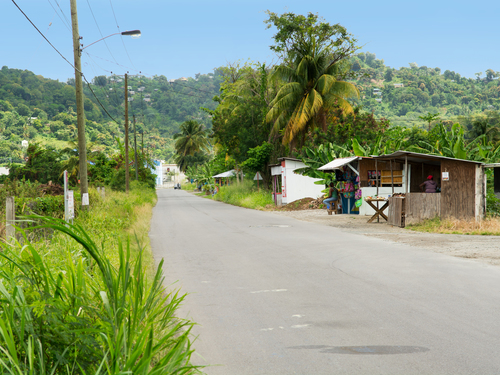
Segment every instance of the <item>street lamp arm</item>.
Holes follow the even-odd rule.
[[[140,30],[130,30],[132,31],[127,31],[114,33],[100,39],[86,46],[81,49],[82,51],[86,48],[103,40],[112,36],[122,34],[120,35],[130,36],[134,36],[139,37],[141,34]]]

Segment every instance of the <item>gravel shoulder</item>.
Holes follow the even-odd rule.
[[[300,220],[338,228],[345,232],[361,234],[367,236],[379,238],[391,242],[402,243],[435,252],[468,259],[494,265],[500,266],[500,236],[441,234],[419,232],[387,225],[383,219],[380,223],[367,223],[369,216],[347,215],[327,215],[326,210],[318,209],[313,210],[287,211],[273,211],[276,215],[280,215],[294,218]]]

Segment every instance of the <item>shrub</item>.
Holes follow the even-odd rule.
[[[24,244],[1,244],[0,261],[0,314],[0,373],[19,374],[96,374],[181,374],[190,373],[196,368],[189,363],[192,351],[189,337],[192,323],[175,317],[175,312],[185,296],[179,296],[177,292],[167,293],[163,286],[162,261],[150,282],[145,277],[142,246],[136,257],[132,260],[130,242],[118,246],[119,266],[114,267],[104,253],[92,240],[87,232],[77,225],[70,225],[61,220],[38,217],[31,218],[45,222],[41,228],[49,228],[66,237],[66,247],[56,248],[37,247],[24,238]]]

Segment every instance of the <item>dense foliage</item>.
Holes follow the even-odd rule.
[[[26,70],[10,69],[5,66],[0,71],[0,163],[6,161],[1,158],[12,158],[19,159],[24,156],[21,144],[22,139],[52,144],[58,148],[65,148],[65,142],[76,140],[77,125],[74,80],[70,79],[66,83],[44,78]],[[169,160],[173,155],[173,144],[171,138],[179,129],[181,123],[192,118],[210,128],[210,117],[200,107],[214,109],[217,104],[210,99],[218,94],[221,77],[219,69],[213,73],[205,74],[197,74],[195,78],[186,78],[168,81],[164,76],[147,77],[143,76],[129,76],[128,81],[128,89],[130,125],[135,115],[139,143],[145,138],[145,145],[153,156]],[[89,141],[100,146],[109,153],[116,149],[116,138],[122,139],[124,135],[124,100],[125,96],[124,77],[113,75],[111,76],[97,76],[90,85],[84,85],[84,103],[86,119],[86,132]],[[109,117],[106,111],[114,118]]]

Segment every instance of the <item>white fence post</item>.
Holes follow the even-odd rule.
[[[13,197],[7,197],[6,200],[6,240],[9,241],[13,238],[15,238],[15,227],[13,226],[15,222],[15,198]]]

